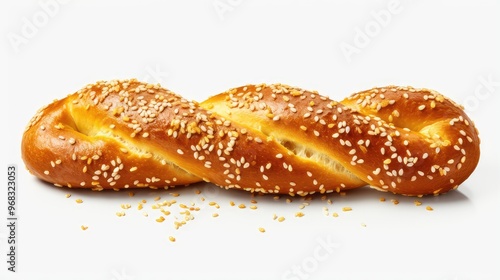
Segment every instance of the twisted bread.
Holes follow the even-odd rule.
[[[372,89],[355,94],[338,103],[314,92],[279,84],[267,85],[250,85],[232,89],[201,102],[188,101],[166,89],[134,80],[93,83],[72,94],[43,108],[34,116],[23,135],[22,155],[28,170],[41,179],[59,186],[90,188],[94,190],[146,187],[154,188],[194,183],[203,180],[227,188],[238,188],[253,192],[305,195],[317,192],[338,192],[367,185],[379,190],[408,195],[440,194],[456,188],[474,171],[479,159],[479,140],[476,128],[459,106],[432,90],[392,86]]]

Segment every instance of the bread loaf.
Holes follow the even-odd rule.
[[[472,173],[478,163],[480,151],[478,133],[473,123],[459,105],[433,90],[393,86],[375,88],[354,94],[339,102],[334,101],[316,92],[279,84],[248,85],[232,89],[201,102],[191,101],[157,85],[143,83],[133,79],[96,82],[43,108],[32,118],[23,135],[22,156],[28,170],[41,179],[55,185],[97,190],[147,187],[154,188],[188,184],[204,180],[225,188],[236,188],[254,192],[300,195],[335,192],[366,186],[385,191],[406,195],[440,194],[456,188]]]

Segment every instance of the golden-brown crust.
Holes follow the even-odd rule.
[[[141,187],[158,187],[187,184],[203,180],[225,187],[268,193],[286,193],[293,195],[339,191],[369,185],[377,189],[408,195],[440,194],[455,188],[471,174],[479,159],[479,140],[473,123],[458,106],[438,93],[429,90],[398,87],[378,88],[355,94],[339,103],[313,92],[278,84],[272,85],[250,85],[233,89],[210,98],[201,103],[191,102],[161,87],[132,80],[95,83],[44,108],[33,118],[23,136],[22,155],[27,167],[35,176],[59,186],[91,188],[96,190]]]

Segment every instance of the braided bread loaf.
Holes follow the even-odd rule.
[[[338,103],[317,93],[280,84],[266,85],[249,85],[229,90],[200,103],[186,100],[172,92],[157,85],[142,83],[136,80],[121,80],[91,84],[76,92],[41,109],[32,119],[23,135],[22,156],[28,170],[41,179],[57,186],[88,188],[95,190],[146,187],[154,188],[194,183],[203,180],[227,188],[237,188],[255,192],[301,195],[342,191],[367,185],[379,190],[408,195],[440,194],[456,188],[474,171],[479,159],[479,141],[477,129],[461,108],[450,100],[432,90],[390,86],[357,93]]]

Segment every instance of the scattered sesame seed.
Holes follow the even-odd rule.
[[[121,217],[125,216],[127,214],[123,211],[119,212],[116,212],[116,216]]]

